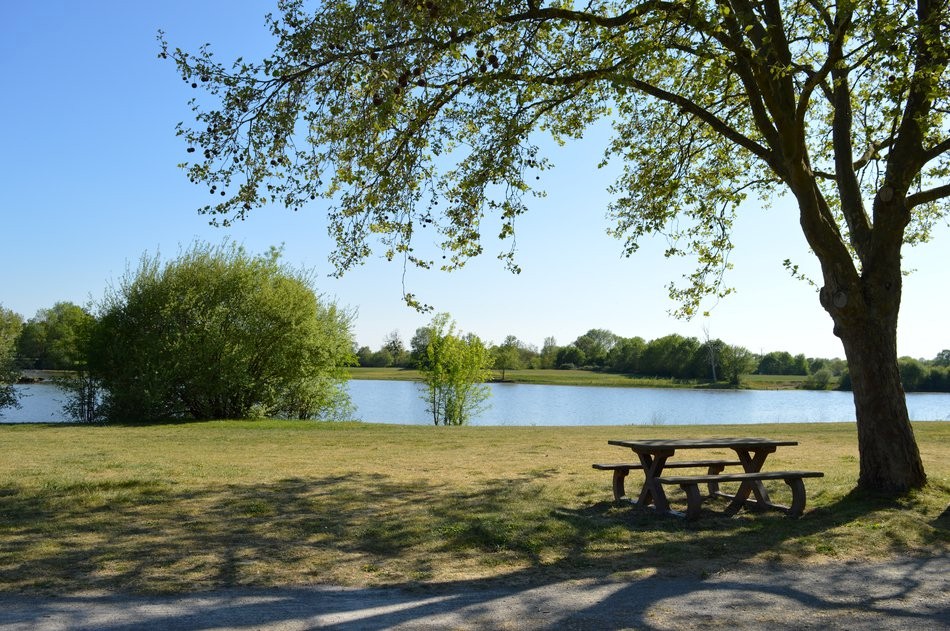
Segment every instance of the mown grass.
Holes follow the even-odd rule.
[[[776,390],[801,389],[809,377],[802,375],[763,375],[751,374],[742,376],[741,383],[743,388],[765,390]],[[829,389],[834,389],[837,385],[837,379],[833,378],[829,384]]]
[[[263,421],[172,424],[131,427],[89,427],[54,425],[0,425],[0,591],[61,592],[102,589],[141,592],[175,592],[223,587],[314,584],[389,585],[476,580],[541,581],[588,577],[624,577],[658,573],[704,574],[743,561],[809,563],[913,554],[947,554],[950,541],[946,509],[950,490],[950,423],[921,423],[914,425],[930,480],[928,488],[895,502],[851,495],[857,474],[856,435],[852,424],[673,427],[441,427]],[[700,521],[688,523],[611,501],[609,474],[591,469],[590,463],[628,458],[630,453],[605,444],[609,438],[750,435],[798,439],[800,446],[778,450],[766,467],[824,470],[825,478],[807,481],[809,507],[801,520],[791,520],[774,513],[722,517],[722,504],[713,503]],[[772,491],[778,500],[788,499],[780,482]],[[633,474],[627,489],[638,486]]]

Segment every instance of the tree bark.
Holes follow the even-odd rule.
[[[927,480],[909,417],[899,371],[896,342],[897,320],[900,298],[900,276],[898,263],[895,277],[888,280],[864,277],[857,291],[829,291],[827,286],[822,292],[822,304],[835,321],[835,333],[842,341],[849,367],[856,413],[860,460],[858,488],[870,492],[900,494],[925,485]]]

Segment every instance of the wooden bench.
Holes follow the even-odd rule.
[[[598,470],[606,470],[613,471],[612,487],[615,501],[626,497],[624,481],[630,470],[643,470],[643,465],[636,463],[622,463],[610,464],[596,463],[591,466]],[[708,475],[714,475],[722,472],[726,466],[738,466],[742,463],[737,460],[698,460],[694,461],[667,461],[664,468],[691,468],[706,467]],[[714,481],[709,481],[708,486],[710,495],[718,495],[718,484]]]
[[[790,508],[769,503],[767,507],[784,511],[791,517],[797,517],[801,515],[805,506],[806,499],[803,479],[823,477],[824,473],[813,471],[767,471],[712,475],[676,476],[662,476],[655,478],[658,483],[666,485],[678,485],[685,491],[687,498],[687,519],[694,519],[699,516],[704,497],[699,494],[698,485],[703,483],[740,482],[759,482],[767,480],[783,480],[792,490],[792,503]],[[738,504],[732,504],[726,513],[734,512],[745,502],[741,500]]]

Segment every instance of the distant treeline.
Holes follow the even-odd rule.
[[[802,387],[818,389],[834,387],[845,390],[851,389],[847,363],[841,359],[811,358],[782,351],[758,354],[718,339],[705,340],[673,334],[648,341],[640,337],[624,338],[604,329],[591,329],[567,345],[559,345],[553,337],[547,337],[540,349],[511,335],[490,348],[496,370],[537,369],[584,369],[706,383],[723,382],[737,384],[741,374],[803,376]],[[86,310],[69,302],[61,302],[42,310],[22,325],[15,343],[15,365],[20,369],[69,370],[74,368],[80,356],[78,331],[95,317]],[[363,345],[355,352],[361,367],[396,367],[415,368],[425,353],[431,331],[426,327],[420,327],[406,345],[396,331],[389,334],[377,351]],[[932,359],[900,358],[900,370],[905,391],[950,392],[950,350],[943,350]]]
[[[756,354],[743,347],[728,344],[718,339],[703,340],[674,334],[647,341],[640,337],[624,338],[604,329],[591,329],[568,345],[559,345],[553,337],[546,338],[541,349],[525,343],[510,335],[501,343],[490,346],[495,369],[501,371],[523,369],[584,369],[697,382],[729,382],[737,385],[742,374],[803,376],[802,387],[817,389],[837,388],[849,390],[850,382],[846,361],[836,358],[809,358],[802,354],[793,355],[783,351]],[[416,367],[425,350],[429,334],[428,327],[420,327],[406,346],[396,331],[388,335],[378,350],[363,345],[356,353],[361,367]],[[943,350],[932,360],[901,358],[900,368],[905,391],[950,391],[950,350]]]

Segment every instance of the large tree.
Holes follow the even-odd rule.
[[[331,197],[330,230],[338,245],[332,257],[340,273],[358,264],[379,244],[387,256],[425,267],[437,264],[413,249],[422,233],[441,234],[447,270],[482,252],[482,219],[491,212],[501,217],[500,237],[513,246],[499,254],[514,270],[513,234],[537,171],[550,165],[539,149],[539,131],[560,140],[580,137],[592,122],[609,118],[616,132],[605,156],[623,161],[623,171],[613,188],[613,232],[632,254],[644,235],[659,233],[671,237],[670,254],[692,253],[699,264],[683,285],[670,285],[684,315],[693,314],[704,297],[729,291],[719,280],[726,266],[733,215],[746,196],[790,193],[797,203],[801,228],[821,267],[820,302],[831,318],[850,365],[859,434],[861,488],[900,493],[927,481],[908,417],[897,366],[896,329],[902,287],[901,248],[927,238],[932,225],[946,210],[949,137],[943,117],[947,104],[947,0],[641,0],[627,3],[593,0],[576,6],[569,0],[336,0],[308,9],[301,0],[285,0],[268,22],[277,46],[268,59],[220,64],[206,47],[194,54],[162,47],[161,55],[174,57],[184,80],[210,93],[193,101],[198,126],[179,128],[198,161],[186,165],[192,180],[207,186],[218,201],[202,209],[225,224],[268,202],[301,209],[318,196]]]

